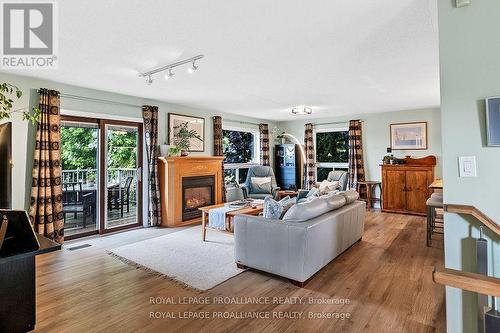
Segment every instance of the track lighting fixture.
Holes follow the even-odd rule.
[[[192,66],[188,68],[188,73],[192,74],[193,73],[198,70],[199,66],[198,67],[195,63],[195,60],[192,61]]]
[[[175,62],[162,67],[151,70],[147,72],[142,73],[138,76],[142,77],[146,77],[146,81],[149,86],[153,83],[153,75],[162,72],[167,71],[169,72],[165,75],[165,79],[171,79],[175,74],[173,71],[174,68],[182,65],[190,63],[192,65],[188,69],[189,74],[195,72],[200,67],[196,65],[195,61],[202,59],[205,55],[198,55],[193,57]]]
[[[166,78],[167,80],[173,77],[175,74],[172,70],[172,68],[170,68],[169,67],[168,72],[165,76],[165,80]]]

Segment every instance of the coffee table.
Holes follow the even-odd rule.
[[[233,232],[233,225],[234,217],[238,215],[251,215],[256,216],[260,214],[263,210],[263,204],[258,204],[254,206],[246,206],[227,212],[226,213],[225,230],[221,230],[212,228],[208,226],[209,215],[209,211],[212,209],[223,207],[228,204],[218,204],[214,205],[198,208],[202,213],[202,239],[204,242],[206,238],[206,234],[207,228],[214,231],[232,234]]]

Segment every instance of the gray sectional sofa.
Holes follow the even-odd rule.
[[[249,267],[288,278],[297,285],[302,286],[317,272],[352,245],[361,239],[364,231],[365,203],[357,200],[351,196],[347,201],[336,195],[334,199],[330,196],[324,196],[296,204],[287,212],[282,220],[273,220],[258,216],[241,215],[236,217],[234,223],[235,255],[236,262],[239,267]]]

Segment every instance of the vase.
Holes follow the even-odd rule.
[[[181,150],[181,156],[184,157],[188,156],[189,154],[190,153],[186,150]]]

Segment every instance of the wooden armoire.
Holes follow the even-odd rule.
[[[404,164],[382,164],[382,171],[383,205],[382,211],[387,212],[402,213],[420,215],[427,215],[426,202],[433,192],[428,186],[434,181],[434,170],[436,163],[436,156],[428,156],[423,158],[415,158],[407,157],[403,160]]]

